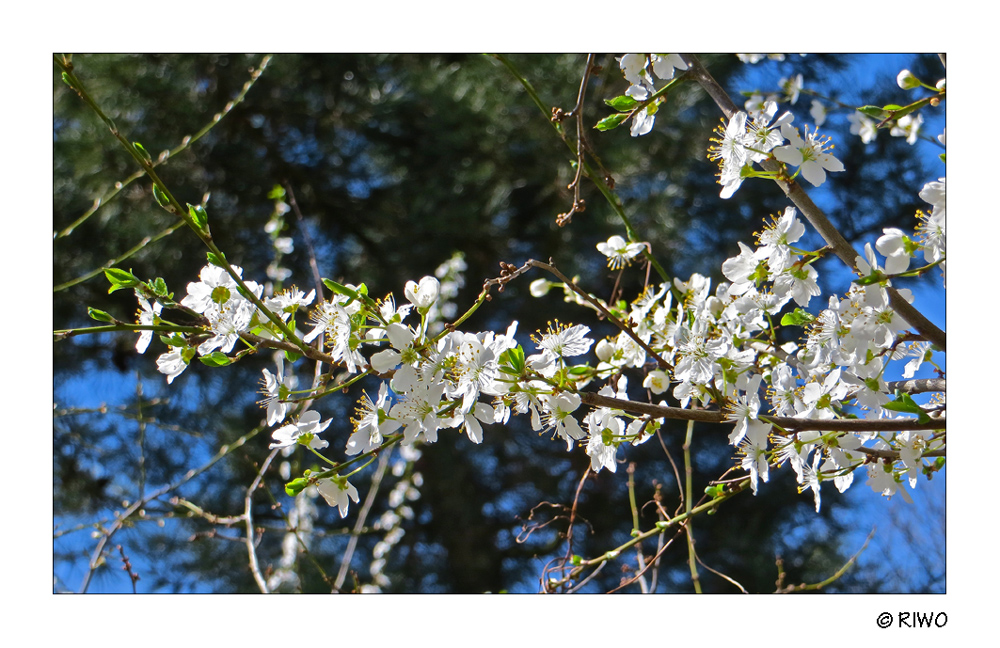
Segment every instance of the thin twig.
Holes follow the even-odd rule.
[[[252,496],[262,480],[265,473],[274,457],[280,452],[281,448],[274,448],[265,460],[247,491],[244,502],[244,520],[247,528],[245,542],[247,547],[251,572],[261,592],[265,594],[269,593],[266,582],[261,574],[256,553],[252,513]]]
[[[710,567],[703,562],[700,557],[696,555],[696,559],[699,564],[706,569],[736,586],[744,594],[748,594],[747,590],[738,582],[734,579],[723,573]]]
[[[232,516],[219,516],[204,510],[197,505],[183,498],[175,496],[168,501],[173,506],[186,508],[193,514],[204,519],[211,524],[216,524],[228,526],[243,522],[245,518],[243,514]]]
[[[364,526],[365,521],[374,503],[376,494],[386,471],[393,448],[391,447],[380,456],[378,464],[370,482],[370,487],[363,506],[359,510],[358,517],[352,530],[350,540],[342,558],[340,567],[333,586],[333,592],[338,592],[342,586],[347,574],[356,546],[358,538]]]
[[[577,147],[576,145],[577,165],[574,179],[567,188],[573,190],[573,204],[569,212],[557,215],[556,225],[563,226],[571,222],[573,214],[585,211],[585,202],[580,197],[580,182],[584,169],[586,143],[584,137],[583,107],[587,84],[592,70],[593,54],[588,54],[578,94],[576,105],[570,113],[563,113],[557,108],[553,109],[553,120],[559,120],[572,116],[576,121]]]
[[[778,589],[775,593],[789,593],[799,591],[812,591],[819,590],[839,579],[856,561],[860,555],[866,548],[871,540],[874,536],[876,529],[874,526],[872,530],[868,535],[862,547],[836,572],[830,577],[818,583],[812,584],[808,584],[790,585],[782,589]]]
[[[574,593],[578,591],[585,585],[600,573],[604,567],[608,563],[606,561],[599,564],[596,569],[584,579],[575,586],[568,591],[568,593]]]
[[[183,226],[184,222],[177,222],[151,237],[145,237],[136,245],[118,257],[109,260],[104,266],[97,268],[74,279],[58,285],[53,288],[53,292],[59,292],[90,279],[119,264],[143,249],[150,244],[164,238]]]
[[[260,425],[241,437],[231,444],[223,445],[215,455],[199,468],[189,470],[179,479],[157,490],[126,508],[121,514],[117,514],[115,520],[109,529],[105,531],[98,542],[92,555],[88,569],[80,586],[79,593],[85,593],[96,569],[100,564],[104,548],[113,536],[132,515],[141,509],[148,503],[177,488],[197,476],[203,473],[234,450],[242,446],[265,428]]]
[[[628,492],[634,532],[639,532],[639,517],[635,497],[635,490],[634,475],[636,466],[635,462],[630,462],[627,468],[628,480]],[[645,570],[646,566],[641,544],[636,544],[636,553],[639,570],[639,575]],[[645,594],[649,592],[647,584],[645,579],[637,575],[638,582],[640,586],[640,591]]]
[[[131,583],[133,595],[137,593],[136,583],[140,580],[139,575],[132,570],[132,566],[129,558],[125,555],[123,547],[120,543],[117,547],[120,554],[123,565],[123,569],[129,576]]]
[[[659,442],[672,467],[679,491],[679,494],[682,501],[684,500],[684,488],[677,466],[667,448],[660,433],[661,429],[656,429],[656,435]]]
[[[684,457],[685,473],[685,513],[687,517],[684,523],[684,530],[686,535],[690,570],[692,583],[696,593],[701,594],[702,592],[699,575],[697,570],[695,544],[693,533],[691,514],[692,509],[693,473],[690,450],[693,437],[694,421],[688,420],[685,441],[682,447]]]
[[[305,225],[305,221],[297,203],[291,183],[287,180],[283,183],[289,198],[289,204],[296,216],[308,254],[309,261],[312,272],[316,294],[321,301],[324,293],[324,286],[318,265],[314,247],[311,238]]]
[[[585,172],[605,198],[608,203],[625,226],[628,239],[636,241],[640,239],[624,209],[622,201],[613,190],[613,180],[609,174],[601,174],[593,170],[585,158],[583,164]],[[495,54],[489,55],[501,62],[516,79],[520,82],[534,102],[570,150],[574,156],[578,155],[577,148],[567,136],[562,124],[558,121],[553,121],[549,110],[541,100],[533,87],[527,79],[523,77],[514,65],[504,55]],[[662,266],[647,249],[645,253],[648,261],[657,272],[663,281],[669,283],[671,280]]]
[[[649,354],[655,360],[661,368],[672,368],[672,366],[667,362],[644,341],[636,335],[632,329],[609,312],[604,306],[562,273],[555,266],[531,259],[524,265],[545,270],[553,274],[600,312],[607,319],[620,329]]]
[[[141,374],[138,370],[136,373],[136,402],[138,426],[138,465],[139,469],[138,498],[141,500],[144,494],[146,474],[145,469],[145,438],[146,424],[143,418],[142,411],[142,379]]]
[[[671,539],[664,544],[662,540],[664,533],[658,534],[658,551],[642,570],[636,574],[633,578],[608,591],[607,593],[613,593],[625,588],[641,576],[652,567],[654,570],[654,574],[651,580],[650,592],[655,591],[656,580],[655,571],[661,556],[677,537],[679,537],[683,530],[678,530]]]
[[[179,145],[173,149],[163,151],[152,165],[154,167],[164,164],[170,159],[186,149],[206,134],[226,116],[237,105],[242,102],[248,92],[260,76],[271,60],[272,55],[265,55],[256,69],[251,71],[251,78],[244,85],[240,93],[224,107],[223,111],[216,114],[210,122],[194,134],[185,136]],[[124,180],[115,183],[113,189],[96,199],[90,209],[68,226],[54,235],[55,240],[69,235],[80,225],[93,215],[96,211],[117,196],[126,186],[146,175],[144,169],[136,172]],[[151,240],[155,241],[162,237],[162,233]],[[58,286],[56,290],[62,289]]]

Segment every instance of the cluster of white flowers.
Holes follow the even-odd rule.
[[[405,304],[397,307],[393,295],[374,301],[364,285],[326,283],[335,294],[313,306],[305,344],[319,339],[333,361],[351,375],[370,371],[381,378],[375,397],[362,393],[344,449],[349,457],[372,453],[388,442],[400,443],[404,457],[416,457],[419,444],[436,442],[441,431],[455,429],[477,444],[484,440],[483,424],[506,424],[512,414],[529,414],[532,429],[566,442],[567,450],[584,445],[594,471],[617,469],[619,447],[644,443],[664,419],[605,406],[583,411],[580,390],[594,380],[607,381],[596,394],[628,401],[628,372],[642,373],[642,386],[658,396],[669,392],[686,409],[694,403],[722,409],[734,426],[729,437],[756,493],[772,466],[790,463],[802,491],[812,491],[818,511],[822,481],[832,480],[840,492],[851,486],[855,469],[866,464],[871,488],[890,496],[906,481],[912,489],[923,466],[921,455],[944,445],[934,432],[879,433],[799,431],[792,434],[771,425],[768,416],[826,420],[862,413],[865,419],[890,419],[896,409],[915,414],[911,400],[900,409],[883,377],[889,362],[908,360],[902,374],[910,378],[935,352],[926,341],[907,346],[900,335],[910,327],[891,306],[887,289],[894,275],[907,272],[916,254],[945,270],[945,178],[924,185],[919,196],[932,206],[912,237],[891,227],[855,261],[862,278],[841,298],[832,295],[817,316],[804,311],[820,293],[814,263],[821,254],[796,248],[806,229],[791,206],[765,226],[753,248],[740,242],[738,255],[726,260],[721,269],[727,280],[714,288],[702,274],[649,287],[628,307],[614,308],[628,330],[595,342],[587,326],[553,323],[533,338],[537,352],[527,356],[516,340],[516,320],[503,332],[464,332],[442,324],[457,312],[451,301],[463,284],[464,259],[457,253],[433,275],[404,284]],[[789,111],[776,118],[777,102],[768,96],[749,114],[739,110],[718,133],[708,156],[719,164],[723,198],[731,197],[754,164],[771,158],[795,167],[816,187],[844,166],[827,152],[829,140],[805,129],[801,137]],[[225,269],[208,264],[179,304],[207,319],[206,333],[191,339],[175,333],[157,364],[170,383],[196,355],[228,354],[245,331],[275,340],[281,332],[247,297],[261,298],[263,286],[247,280],[243,289]],[[296,381],[279,354],[275,373],[263,369],[263,401],[275,448],[288,454],[300,444],[319,452],[330,445],[320,437],[330,424],[316,411],[294,408],[297,401],[314,398],[313,389],[296,398]],[[625,55],[619,60],[633,99],[643,101],[655,92],[650,71],[662,80],[687,67],[678,55]],[[358,490],[337,469],[303,478],[305,484],[346,515],[351,502],[358,502]],[[312,304],[316,295],[293,288],[265,299],[264,306],[293,329],[295,312]],[[648,245],[614,236],[596,246],[613,270],[628,265]],[[378,588],[385,555],[401,537],[402,499],[395,496],[395,518],[379,522],[387,532],[371,570]],[[775,321],[793,300],[797,307],[789,324],[808,326],[804,339],[776,347]],[[157,323],[162,305],[138,293],[140,324]],[[652,103],[635,116],[632,135],[649,132],[656,106]],[[781,80],[788,101],[794,104],[803,83],[800,76]],[[531,295],[542,296],[556,283],[540,279],[531,284]],[[870,461],[884,450],[896,451],[898,460]],[[565,284],[567,299],[592,307]],[[143,352],[152,333],[143,331],[136,346]],[[856,112],[855,123],[862,138],[868,126]],[[592,367],[584,358],[593,348],[598,363]],[[292,248],[275,240],[279,253]]]
[[[910,326],[891,308],[886,288],[890,281],[853,285],[843,300],[831,295],[827,307],[812,320],[803,347],[788,343],[769,357],[732,350],[742,341],[770,327],[764,315],[775,315],[790,298],[803,308],[819,293],[815,272],[808,259],[790,247],[805,231],[790,207],[780,219],[758,236],[760,245],[755,251],[740,243],[741,254],[726,261],[722,271],[732,283],[715,291],[721,306],[707,310],[717,316],[701,327],[716,331],[717,347],[711,372],[716,379],[715,385],[736,387],[727,398],[735,404],[732,410],[738,425],[730,439],[746,457],[742,464],[751,474],[755,491],[758,475],[766,481],[768,473],[760,458],[766,456],[769,426],[760,424],[758,391],[762,379],[767,379],[771,407],[776,415],[803,418],[832,419],[844,413],[851,404],[864,410],[866,419],[891,418],[885,407],[893,396],[882,377],[888,361],[916,356],[904,369],[904,377],[910,377],[929,354],[929,343],[916,344],[906,351],[898,336]],[[860,447],[872,441],[871,449],[898,449],[909,443],[923,452],[940,444],[927,433],[911,431],[885,437],[871,433],[839,433],[799,432],[794,440],[773,435],[779,460],[790,462],[803,489],[812,490],[819,509],[819,482],[831,476],[841,492],[850,485],[854,469],[867,461]],[[929,252],[896,229],[888,228],[875,245],[887,257],[881,269],[870,243],[856,263],[863,274],[904,272],[917,249]],[[894,468],[885,463],[869,464],[869,486],[888,496],[896,492],[901,472],[914,487],[917,463],[911,455]],[[735,382],[724,370],[738,367],[741,359],[748,373],[738,373]],[[710,385],[702,380],[693,385],[705,395]],[[679,397],[693,392],[683,384],[674,393]],[[909,291],[902,289],[898,292],[910,302]],[[735,362],[729,366],[720,361],[727,356]]]
[[[224,268],[209,264],[200,271],[200,282],[189,283],[187,293],[180,303],[185,307],[204,316],[208,321],[212,335],[195,347],[189,347],[181,335],[171,339],[172,351],[160,355],[157,360],[158,370],[166,375],[169,384],[185,369],[196,353],[203,356],[216,352],[229,353],[233,348],[241,332],[249,330],[257,314],[257,308],[240,290],[236,282]],[[149,323],[153,320],[151,313],[160,313],[156,308],[149,310],[145,304],[140,314],[139,323]],[[246,288],[259,299],[264,287],[252,281],[246,281]],[[136,348],[143,352],[149,342],[144,331]],[[242,279],[242,268],[233,266],[234,273]]]
[[[793,247],[806,231],[792,206],[760,232],[755,250],[740,242],[740,254],[726,261],[722,270],[728,280],[712,291],[710,280],[700,275],[649,290],[633,303],[626,319],[635,334],[673,368],[648,371],[642,385],[658,396],[669,389],[684,408],[697,400],[704,408],[721,402],[735,425],[729,439],[739,452],[756,494],[760,480],[767,482],[769,465],[791,464],[802,490],[812,491],[818,510],[821,483],[830,479],[841,492],[850,486],[854,469],[867,464],[871,488],[890,497],[904,480],[913,487],[922,465],[919,455],[944,444],[930,432],[869,433],[801,431],[790,437],[760,418],[769,415],[821,420],[839,418],[858,407],[866,419],[890,419],[894,414],[885,407],[894,397],[882,376],[889,361],[909,359],[903,373],[908,379],[932,353],[929,343],[901,344],[900,333],[909,327],[889,305],[885,282],[852,287],[845,298],[830,297],[828,307],[815,316],[803,315],[810,323],[803,344],[789,343],[777,349],[769,345],[774,319],[791,300],[804,309],[820,292],[812,262],[816,257]],[[572,392],[521,399],[522,409],[539,408],[533,415],[536,428],[550,429],[570,446],[584,442],[594,470],[615,469],[618,447],[642,442],[662,421],[601,407],[582,417],[590,434],[585,434],[574,415],[582,401]],[[647,352],[624,333],[598,342],[596,377],[619,377],[599,391],[601,395],[627,399],[625,370],[645,367]],[[870,243],[856,262],[864,274],[905,271],[909,258],[922,249],[927,259],[943,251],[943,246],[914,244],[898,230],[888,229],[875,245],[887,258],[881,266]],[[554,329],[540,340],[534,370],[553,376],[556,349],[562,358],[581,353],[590,342],[583,326]],[[899,450],[899,461],[871,463],[869,451]],[[924,189],[929,201],[936,199],[936,186]],[[523,394],[532,393],[531,384],[520,387]],[[909,300],[908,290],[898,291]],[[535,385],[537,395],[545,385]]]
[[[621,71],[630,85],[625,94],[637,101],[645,101],[656,92],[650,70],[659,80],[668,81],[674,78],[675,69],[686,70],[688,66],[679,54],[624,54],[619,60]],[[651,102],[634,115],[630,132],[633,137],[641,136],[650,132],[654,126],[657,103]]]
[[[946,241],[946,178],[942,177],[937,181],[926,183],[919,194],[920,198],[932,205],[932,210],[930,214],[918,213],[918,217],[921,221],[918,227],[918,232],[921,240],[920,245],[926,263],[935,263],[940,261],[941,274],[946,275],[946,263],[945,259]]]
[[[741,111],[736,112],[725,127],[719,126],[716,130],[717,137],[709,139],[713,142],[707,155],[720,166],[719,182],[723,187],[720,196],[727,199],[731,197],[746,178],[753,174],[750,164],[772,158],[789,165],[798,167],[803,176],[814,186],[819,186],[826,180],[826,171],[844,171],[843,163],[827,152],[831,147],[828,137],[819,137],[818,131],[805,128],[803,138],[791,123],[794,118],[791,112],[785,112],[775,120],[774,116],[777,111],[777,103],[769,100],[760,104],[759,109],[751,114]]]

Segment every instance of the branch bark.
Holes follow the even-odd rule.
[[[914,430],[941,430],[946,428],[946,419],[942,417],[922,424],[914,418],[880,419],[876,420],[858,419],[834,419],[828,420],[760,415],[760,419],[792,431],[816,430],[825,431],[891,431]],[[625,400],[604,396],[591,392],[579,392],[582,403],[597,407],[605,407],[640,414],[645,414],[658,418],[663,418],[711,423],[732,423],[724,412],[713,410],[694,410]]]

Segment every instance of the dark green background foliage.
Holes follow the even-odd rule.
[[[285,55],[276,56],[244,100],[204,137],[158,170],[180,201],[197,203],[210,191],[208,210],[215,240],[247,278],[263,282],[272,249],[263,228],[274,208],[267,192],[278,182],[292,187],[306,220],[286,217],[296,251],[284,260],[299,288],[313,287],[302,228],[313,238],[321,276],[368,285],[372,295],[401,294],[404,283],[430,273],[457,249],[467,256],[466,286],[456,300],[461,312],[472,303],[483,280],[498,275],[498,263],[550,258],[591,292],[608,297],[615,281],[594,244],[625,230],[599,192],[584,179],[586,210],[561,229],[553,221],[572,204],[570,153],[518,82],[492,58],[469,55]],[[57,531],[108,519],[123,502],[168,483],[259,424],[263,412],[256,403],[261,368],[274,366],[268,353],[220,370],[195,363],[169,387],[156,369],[159,341],[139,357],[131,335],[80,336],[55,344],[56,409],[108,404],[108,413],[75,411],[54,420],[54,512]],[[425,479],[402,541],[388,557],[389,591],[535,591],[543,564],[563,553],[560,519],[517,543],[522,522],[540,501],[568,507],[589,457],[532,432],[522,416],[505,426],[487,426],[481,447],[450,431],[425,450],[416,467]],[[659,111],[654,132],[636,140],[623,128],[587,134],[613,178],[632,222],[671,277],[700,272],[719,280],[721,262],[787,202],[771,182],[747,181],[731,201],[721,201],[705,148],[720,113],[694,84],[683,84]],[[773,591],[776,554],[782,554],[789,582],[821,580],[832,573],[859,547],[837,541],[851,526],[836,512],[847,504],[828,485],[819,517],[809,496],[798,496],[790,470],[782,470],[755,497],[742,496],[695,523],[698,552],[708,565],[740,581],[749,591]],[[261,55],[77,55],[75,71],[124,135],[156,156],[206,125],[241,89]],[[141,569],[141,591],[256,591],[243,545],[232,542],[246,531],[178,516],[165,498],[146,507],[146,516],[166,523],[139,520],[115,537]],[[830,126],[848,170],[815,194],[851,241],[868,240],[885,225],[907,226],[919,202],[914,188],[936,176],[904,141],[883,135],[869,148],[846,134],[843,118]],[[135,172],[134,162],[56,73],[54,77],[54,232],[69,226],[115,183]],[[58,285],[87,273],[174,223],[152,198],[150,182],[143,177],[71,233],[54,241],[54,282]],[[631,524],[624,466],[587,481],[580,497],[574,552],[589,558],[626,541]],[[599,338],[613,329],[553,294],[539,300],[528,296],[528,283],[541,274],[516,281],[477,312],[464,330],[501,330],[517,318],[521,342],[551,319],[589,324]],[[264,432],[177,493],[216,515],[237,515],[270,440]],[[120,264],[142,278],[163,277],[179,299],[206,261],[201,243],[184,228]],[[512,55],[512,59],[548,105],[570,110],[576,101],[584,55]],[[87,305],[129,320],[137,307],[130,290],[109,295],[102,275],[54,293],[54,328],[88,326]],[[851,104],[897,101],[893,78],[848,91],[835,84],[845,59],[823,56],[766,65],[771,86],[808,63],[811,87],[824,88]],[[668,510],[676,507],[677,481],[656,439],[618,455],[636,463],[636,497],[641,507],[659,489]],[[273,468],[255,501],[254,520],[265,529],[258,551],[264,571],[280,558],[283,523],[267,491],[286,509],[291,508]],[[833,587],[840,591],[925,591],[943,588],[943,560],[935,571],[899,578],[865,569],[851,572]],[[77,589],[94,543],[85,526],[54,541],[56,589]],[[312,557],[334,574],[358,507],[344,520],[321,502]],[[696,494],[734,462],[720,430],[698,429],[694,450]],[[627,86],[612,55],[599,55],[603,68],[589,85],[584,117],[591,126],[610,112],[602,100],[622,94]],[[360,391],[326,398],[315,407],[334,422],[324,434],[337,458],[350,432],[349,419]],[[686,552],[680,540],[664,555],[660,591],[691,591]],[[706,66],[732,93],[744,67],[734,56],[703,56]],[[92,591],[130,591],[117,561],[99,569]],[[380,535],[363,534],[351,568],[366,583],[371,549]],[[591,582],[592,592],[617,587],[625,556]],[[330,590],[307,559],[300,570],[303,591]],[[678,460],[684,426],[667,422],[662,439]],[[635,265],[621,279],[628,299],[641,287],[645,273]],[[916,57],[909,69],[937,78],[934,57]],[[733,592],[731,584],[702,571],[706,591]],[[652,505],[642,508],[639,525],[648,529],[657,519]],[[806,97],[795,108],[797,125],[810,121]],[[385,508],[390,476],[374,506],[372,520]],[[545,522],[563,510],[542,505],[534,518]],[[630,376],[632,397],[645,399],[639,374]],[[311,461],[298,452],[292,459],[294,473]],[[367,480],[354,479],[364,498]]]

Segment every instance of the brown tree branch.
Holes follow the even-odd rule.
[[[759,419],[773,424],[790,431],[818,430],[823,431],[891,431],[914,430],[945,430],[946,422],[944,418],[934,419],[926,423],[921,423],[914,418],[868,420],[864,419],[835,419],[827,420],[761,415]],[[625,400],[604,396],[591,392],[578,392],[582,402],[595,407],[604,407],[662,418],[712,423],[733,423],[727,417],[726,413],[715,410],[694,410]]]

